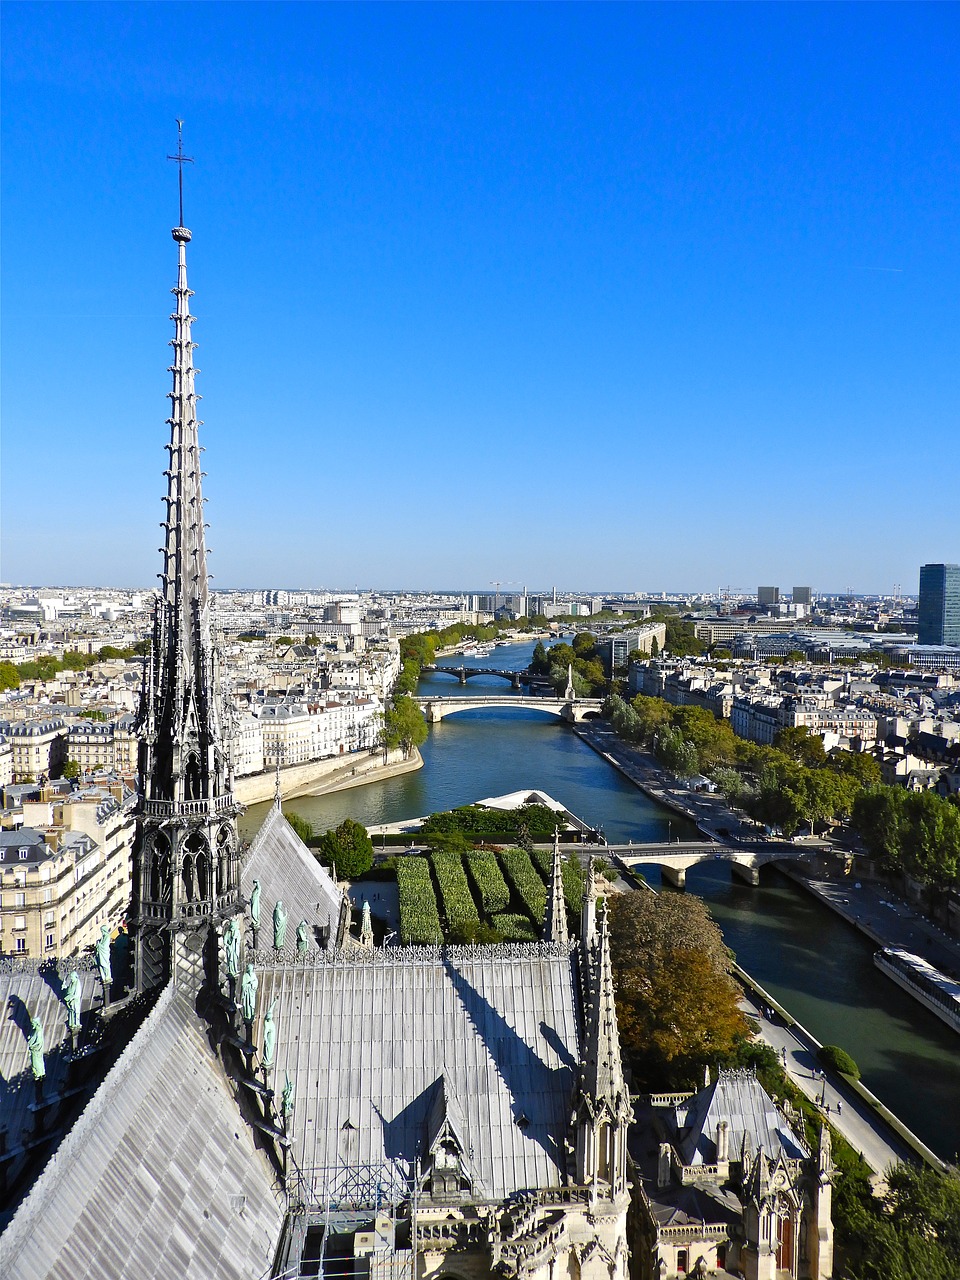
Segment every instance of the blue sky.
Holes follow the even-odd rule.
[[[809,583],[820,589],[915,590],[920,562],[960,559],[960,112],[960,8],[955,5],[628,5],[18,4],[3,5],[3,581],[23,583],[136,585],[154,581],[159,543],[176,213],[175,116],[184,117],[190,258],[215,586],[483,586],[492,581],[630,590]]]

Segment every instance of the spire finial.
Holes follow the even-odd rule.
[[[168,155],[167,159],[176,162],[178,166],[179,204],[179,222],[177,230],[184,230],[183,195],[183,164],[194,162],[192,157],[185,156],[183,152],[182,137],[183,120],[178,118],[176,122],[178,126],[178,150],[176,155]]]
[[[282,744],[278,742],[278,749],[276,763],[275,792],[275,803],[278,810],[282,811],[281,765]]]

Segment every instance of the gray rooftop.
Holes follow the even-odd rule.
[[[31,1105],[34,1101],[34,1086],[26,1044],[32,1018],[39,1017],[44,1033],[46,1078],[45,1091],[51,1097],[63,1087],[67,1072],[64,1051],[68,1044],[65,1006],[62,1002],[62,981],[57,965],[44,965],[42,971],[35,960],[18,961],[12,957],[0,965],[0,1004],[3,1012],[0,1018],[0,1126],[6,1131],[8,1148],[12,1150],[19,1145],[25,1129],[32,1127]],[[59,967],[65,977],[76,966],[81,980],[81,1021],[83,1025],[90,1010],[100,1005],[100,984],[88,963],[64,961]]]
[[[725,1120],[729,1126],[728,1138],[730,1159],[740,1159],[744,1135],[748,1136],[750,1148],[755,1155],[761,1148],[771,1160],[782,1153],[788,1159],[806,1158],[809,1153],[789,1127],[751,1070],[722,1071],[717,1079],[676,1109],[679,1150],[685,1165],[710,1164],[716,1162],[716,1144],[717,1124]]]
[[[278,966],[261,973],[260,1018],[275,998],[278,1033],[276,1080],[279,1089],[287,1072],[295,1083],[294,1150],[301,1168],[326,1169],[341,1163],[374,1165],[393,1160],[406,1172],[431,1141],[430,1121],[442,1077],[460,1140],[471,1150],[483,1197],[501,1198],[516,1190],[561,1186],[566,1180],[566,1159],[561,1143],[568,1124],[578,1054],[576,958],[572,947],[530,946],[430,949],[408,948],[315,958],[313,964]]]
[[[243,896],[249,901],[254,879],[260,880],[262,897],[261,918],[266,946],[272,938],[271,916],[276,900],[282,900],[288,915],[288,941],[300,920],[306,919],[309,925],[336,932],[344,896],[330,876],[296,834],[277,806],[273,804],[251,846],[242,873],[241,883]]]
[[[283,1217],[267,1165],[255,1148],[226,1078],[186,997],[169,986],[41,1175],[0,1240],[0,1273],[8,1280],[110,1280],[134,1275],[140,1280],[195,1277],[199,1280],[260,1277],[270,1268]]]

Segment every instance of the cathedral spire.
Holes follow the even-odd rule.
[[[567,921],[566,905],[564,896],[562,859],[559,846],[559,830],[555,831],[553,855],[547,900],[544,930],[544,940],[548,942],[566,943],[569,939]]]
[[[607,908],[601,903],[596,941],[586,952],[588,997],[578,1096],[573,1119],[576,1127],[576,1178],[579,1183],[590,1186],[597,1198],[615,1198],[626,1190],[626,1130],[632,1118],[632,1109],[623,1071],[617,1023]]]
[[[608,912],[605,903],[600,908],[592,998],[590,1003],[583,1069],[582,1086],[584,1093],[591,1098],[595,1106],[606,1103],[612,1115],[617,1116],[628,1096],[623,1073],[615,1001],[615,991],[610,953]]]
[[[142,987],[154,986],[177,972],[175,943],[181,930],[192,934],[234,912],[239,906],[239,849],[230,760],[226,745],[217,653],[213,642],[206,545],[195,374],[186,251],[193,234],[183,225],[182,166],[192,161],[182,151],[182,121],[177,154],[181,223],[171,231],[179,250],[173,321],[169,437],[162,568],[154,615],[153,643],[140,711],[140,813],[135,915],[138,938],[138,981]]]

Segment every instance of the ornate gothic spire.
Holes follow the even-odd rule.
[[[585,1050],[582,1068],[582,1091],[596,1110],[606,1104],[612,1117],[619,1120],[625,1107],[629,1111],[629,1095],[624,1082],[615,1003],[615,992],[610,955],[608,913],[604,903],[599,913],[599,927],[596,945],[592,996],[588,1013]]]
[[[171,972],[169,942],[181,930],[218,920],[239,908],[239,862],[230,759],[226,749],[217,653],[213,644],[207,567],[195,377],[186,253],[191,231],[180,224],[171,231],[178,248],[178,273],[175,297],[171,403],[169,452],[161,584],[155,606],[152,655],[145,676],[140,716],[140,835],[137,883],[138,978],[142,987],[155,985]],[[180,211],[182,224],[182,164],[189,162],[180,145],[175,159],[181,167]]]
[[[544,929],[544,940],[548,942],[567,943],[569,938],[568,932],[566,906],[563,887],[562,862],[559,845],[559,831],[555,831],[555,836],[550,881],[548,891]]]
[[[616,1014],[607,911],[603,904],[598,915],[598,931],[594,946],[584,946],[588,995],[585,1012],[585,1029],[578,1094],[573,1119],[576,1130],[576,1178],[579,1183],[590,1186],[598,1198],[615,1198],[626,1190],[626,1143],[627,1127],[632,1118],[632,1106],[623,1073]]]

